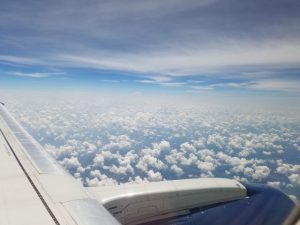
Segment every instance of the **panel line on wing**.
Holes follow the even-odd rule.
[[[24,173],[29,182],[38,196],[40,200],[41,200],[47,211],[50,215],[56,225],[60,225],[60,224],[54,214],[51,210],[50,208],[37,188],[22,164],[12,147],[6,137],[1,128],[0,131],[7,144],[15,158],[20,167]]]
[[[16,138],[19,143],[23,146],[24,151],[27,155],[36,168],[40,173],[56,174],[60,174],[64,173],[64,172],[53,158],[47,154],[40,144],[14,119],[6,109],[6,108],[1,105],[0,106],[0,114]]]

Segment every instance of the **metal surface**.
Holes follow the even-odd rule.
[[[15,135],[17,139],[23,147],[25,152],[26,152],[36,167],[37,170],[41,173],[59,174],[63,174],[64,172],[62,169],[54,159],[46,153],[42,146],[15,120],[3,105],[0,105],[0,114],[7,124],[11,130],[11,132]]]
[[[93,187],[89,189],[104,206],[123,224],[136,224],[147,221],[152,221],[163,218],[169,217],[179,213],[182,214],[189,209],[201,206],[203,206],[245,198],[246,196],[246,189],[242,184],[234,180],[219,178],[199,178],[197,179],[188,179],[169,181],[165,181],[140,184],[128,184],[110,187]]]
[[[79,223],[77,224],[90,225],[120,225],[120,224],[115,218],[110,215],[107,211],[97,200],[91,199],[80,199],[78,200],[70,201],[63,204],[71,214],[74,219]]]
[[[293,202],[284,194],[279,190],[266,186],[260,186],[246,185],[248,198],[230,202],[225,204],[219,204],[193,209],[188,215],[175,217],[167,219],[143,224],[144,225],[218,225],[222,225],[226,224],[235,225],[282,225],[284,221],[295,206]]]
[[[53,159],[32,136],[31,137],[10,114],[3,105],[0,104],[0,135],[4,141],[5,145],[0,144],[0,150],[9,156],[15,167],[8,165],[4,157],[0,158],[0,164],[3,168],[0,172],[1,178],[0,187],[0,224],[13,225],[22,225],[26,224],[35,225],[43,224],[48,225],[58,224],[71,225],[120,225],[120,223],[98,202],[90,197],[86,190]],[[12,168],[18,170],[18,179],[15,183],[15,174],[11,172]],[[11,193],[9,187],[13,190],[17,190],[17,193]],[[24,213],[19,211],[24,207],[27,207],[23,209]],[[8,219],[4,220],[6,215],[8,215]],[[13,221],[5,223],[1,221]],[[15,206],[16,210],[13,210]]]
[[[51,225],[58,224],[51,218],[52,216],[47,209],[34,189],[32,183],[24,173],[24,171],[17,160],[16,160],[14,152],[12,152],[2,132],[0,132],[0,202],[0,224],[7,225],[22,225],[26,224],[35,225]],[[0,122],[0,128],[1,126],[1,120]]]

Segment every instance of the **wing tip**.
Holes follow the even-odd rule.
[[[0,103],[1,105],[5,106],[5,103],[1,102]]]

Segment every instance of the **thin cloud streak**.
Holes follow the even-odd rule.
[[[167,74],[171,76],[180,76],[197,74],[216,69],[223,69],[252,66],[263,67],[274,67],[278,68],[293,67],[297,67],[300,63],[300,43],[288,43],[278,42],[276,43],[237,43],[234,45],[228,45],[224,43],[220,46],[204,51],[196,47],[192,48],[187,46],[183,49],[179,49],[170,51],[162,49],[153,50],[153,52],[140,52],[135,54],[131,53],[117,53],[113,54],[107,53],[92,55],[83,53],[70,55],[64,54],[55,57],[66,66],[74,66],[90,68],[102,69],[121,70],[139,73],[158,73]]]
[[[249,88],[260,90],[267,90],[274,91],[278,90],[292,92],[296,92],[300,93],[300,83],[299,81],[295,81],[277,80],[261,80],[256,83],[249,86]]]
[[[66,73],[57,72],[47,73],[37,72],[31,73],[17,72],[13,72],[11,73],[10,74],[10,75],[22,77],[37,78],[45,78],[54,76],[59,75],[63,75]]]
[[[23,77],[38,78],[45,78],[50,76],[49,74],[45,73],[28,73],[14,72],[16,73],[12,73],[12,75],[17,76]]]
[[[235,69],[239,67],[260,67],[260,71],[264,68],[281,68],[298,67],[300,64],[300,43],[285,43],[279,42],[270,44],[264,43],[247,43],[232,45],[230,46],[225,43],[221,46],[205,51],[201,51],[201,49],[187,47],[180,49],[170,51],[162,49],[153,50],[153,52],[125,53],[114,53],[106,52],[98,54],[89,53],[80,52],[82,53],[66,54],[48,55],[38,59],[27,57],[6,56],[0,55],[0,61],[36,66],[38,65],[51,66],[55,66],[63,68],[89,68],[109,70],[117,70],[143,74],[147,77],[147,73],[157,74],[158,73],[170,76],[176,76],[195,75],[213,70]],[[243,73],[244,76],[253,76],[253,73]]]
[[[42,3],[29,1],[25,5],[12,1],[2,1],[0,15],[0,39],[5,39],[0,61],[34,65],[51,65],[63,67],[78,67],[115,70],[122,70],[140,73],[160,73],[174,75],[196,74],[208,70],[227,67],[276,65],[282,67],[299,65],[300,45],[298,37],[300,33],[297,27],[300,19],[296,9],[300,7],[296,1],[276,0],[271,4],[266,0],[242,1],[230,0],[226,2],[215,0],[204,0],[200,1],[192,0],[185,2],[175,0],[159,1],[128,0],[110,2],[104,1],[92,1],[88,4],[84,1],[75,1],[63,0],[58,5],[49,0]]]
[[[143,0],[91,1],[87,2],[82,0],[77,1],[63,0],[58,3],[45,0],[43,3],[29,0],[23,3],[12,0],[0,2],[0,42],[1,53],[0,58],[0,64],[10,66],[11,71],[20,71],[15,66],[23,66],[29,70],[21,76],[42,77],[47,76],[39,73],[41,67],[69,71],[81,71],[95,69],[100,71],[98,76],[104,70],[129,73],[141,83],[155,84],[167,87],[184,87],[197,86],[211,90],[226,88],[258,88],[270,90],[269,86],[265,84],[286,75],[277,72],[286,69],[299,69],[300,61],[300,42],[298,38],[300,34],[299,26],[300,20],[299,12],[300,6],[299,1],[293,0],[275,0],[271,2],[267,0],[248,0],[244,1],[232,0],[223,1],[219,0],[191,0],[187,1],[171,0],[163,1],[155,0],[151,1]],[[292,91],[297,88],[286,88],[287,85],[272,85],[279,88]],[[294,80],[300,80],[295,75]],[[188,81],[195,80],[194,84]],[[104,78],[110,80],[114,78]]]

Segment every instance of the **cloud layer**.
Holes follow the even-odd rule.
[[[209,107],[185,105],[168,102],[155,102],[137,101],[134,105],[131,101],[121,102],[112,98],[97,96],[97,101],[90,101],[89,97],[74,98],[61,96],[52,100],[47,98],[47,106],[43,97],[41,102],[36,98],[22,97],[25,99],[9,97],[8,105],[16,117],[35,138],[44,145],[45,149],[57,159],[74,177],[82,181],[86,186],[112,185],[129,182],[144,182],[195,177],[226,177],[240,180],[243,182],[268,184],[282,190],[291,195],[300,196],[300,165],[299,152],[300,148],[299,125],[299,118],[287,114],[255,111],[248,112],[236,110],[213,109]]]

